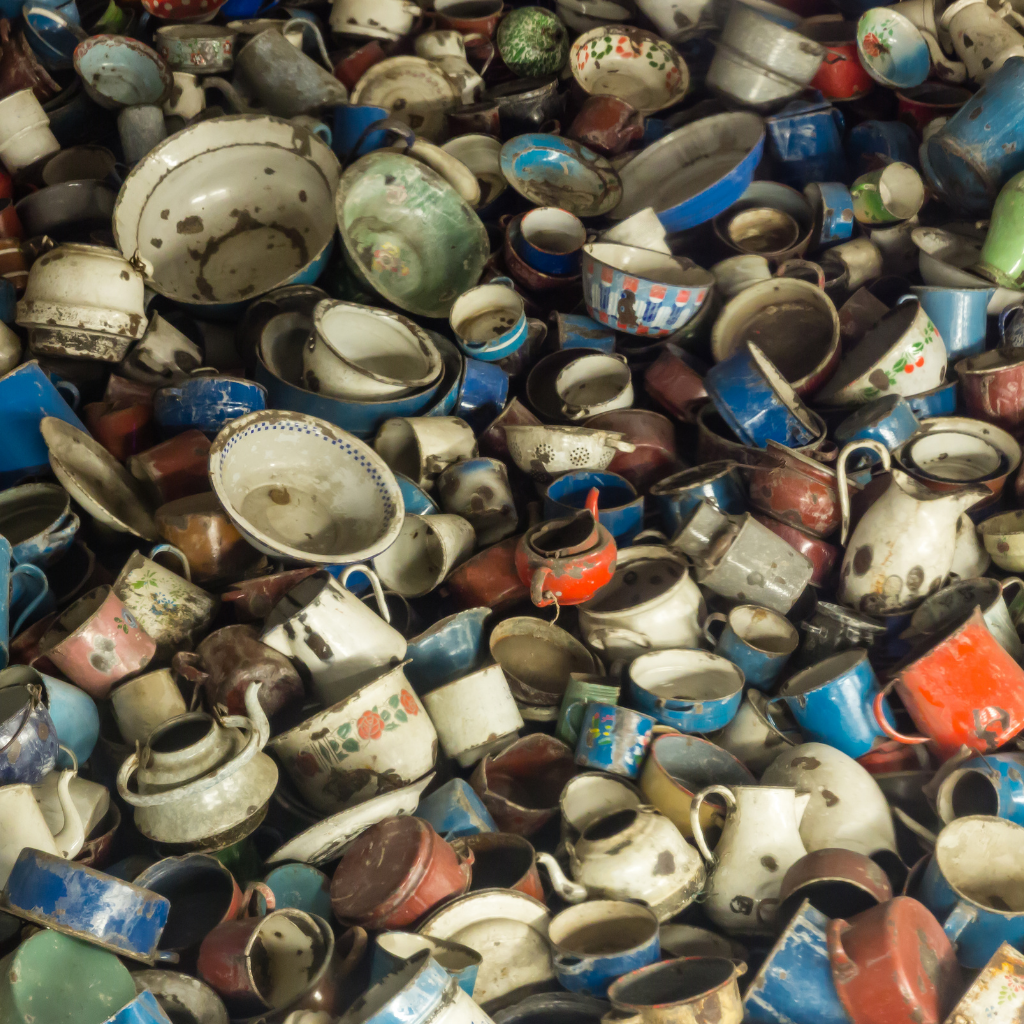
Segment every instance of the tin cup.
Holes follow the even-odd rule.
[[[768,690],[800,643],[797,629],[782,615],[767,608],[745,603],[733,609],[726,615],[717,611],[708,615],[703,628],[705,636],[715,649],[715,653],[729,660],[743,671],[746,682],[760,690]],[[725,626],[716,638],[713,627],[719,624]]]
[[[496,277],[486,284],[478,285],[464,292],[453,304],[450,316],[450,324],[460,348],[469,357],[489,361],[504,359],[516,352],[526,341],[529,331],[523,300],[516,292],[512,280],[506,277]]]
[[[566,210],[556,207],[540,207],[528,211],[521,220],[519,233],[516,238],[516,249],[523,260],[536,270],[552,275],[573,275],[579,273],[582,255],[582,247],[586,241],[586,229],[578,217]]]
[[[628,709],[605,703],[588,703],[585,708],[576,747],[575,762],[583,767],[597,769],[632,778],[637,778],[647,749],[651,742],[656,721],[653,717]]]

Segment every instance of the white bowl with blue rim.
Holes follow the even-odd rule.
[[[619,331],[656,338],[665,337],[682,327],[696,315],[710,294],[714,281],[713,275],[685,257],[676,257],[627,245],[597,242],[584,246],[582,278],[584,300],[591,318]]]
[[[216,437],[209,452],[209,472],[212,488],[234,525],[249,543],[268,556],[319,565],[329,565],[366,561],[388,548],[398,536],[404,517],[404,502],[395,476],[373,449],[346,431],[320,418],[281,410],[263,410],[233,420]]]
[[[750,184],[763,152],[766,125],[761,117],[748,111],[708,116],[671,132],[645,149],[621,169],[622,194],[620,202],[609,214],[613,220],[623,220],[648,207],[652,207],[668,233],[681,231],[709,221],[737,201]]]
[[[931,66],[931,58],[927,42],[921,32],[911,20],[891,7],[876,7],[864,12],[857,24],[857,43],[860,62],[871,77],[889,88],[906,89],[922,84],[928,77]]]

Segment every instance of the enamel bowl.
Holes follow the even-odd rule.
[[[655,338],[665,337],[686,324],[696,315],[710,294],[714,281],[713,275],[685,257],[676,257],[627,245],[596,243],[584,246],[583,267],[583,295],[589,313],[592,318],[619,331]]]
[[[877,7],[866,11],[857,23],[857,43],[860,62],[871,77],[888,88],[903,89],[920,85],[927,79],[931,66],[930,52],[924,37],[912,21],[891,7]]]
[[[688,68],[679,53],[665,41],[653,33],[626,25],[615,24],[598,27],[580,36],[571,46],[569,64],[574,79],[585,92],[592,95],[612,95],[626,102],[646,116],[676,104],[683,99],[689,84]]]
[[[149,47],[129,37],[118,35],[95,35],[86,39],[75,48],[73,62],[85,90],[91,99],[102,107],[113,109],[144,104],[161,105],[171,92],[173,81],[170,70],[162,57]]]
[[[996,474],[1005,473],[1006,459],[994,445],[983,438],[950,430],[941,433],[931,432],[910,439],[904,446],[901,459],[924,476],[944,482],[965,483],[981,482]]]
[[[348,166],[338,187],[335,207],[347,263],[360,280],[396,306],[421,316],[447,317],[456,298],[477,283],[490,251],[486,229],[470,205],[440,175],[411,157],[389,150],[372,152]]]
[[[610,215],[616,220],[623,220],[648,207],[652,207],[667,232],[678,232],[711,220],[738,200],[750,184],[763,152],[765,133],[764,121],[754,113],[740,112],[709,116],[675,130],[646,148],[621,170],[622,198]]]
[[[504,177],[515,190],[535,205],[560,207],[580,217],[595,216],[609,212],[616,207],[622,194],[622,187],[618,173],[605,158],[572,140],[548,134],[535,133],[516,136],[503,145],[501,153],[501,167]]]
[[[375,452],[358,438],[322,419],[281,410],[264,410],[240,417],[223,428],[209,448],[209,474],[213,490],[234,525],[250,544],[271,557],[293,559],[309,564],[330,565],[368,560],[383,551],[397,538],[405,514],[399,486],[390,470]]]
[[[335,224],[322,212],[332,207],[340,173],[337,157],[319,139],[279,118],[251,114],[215,118],[190,125],[152,149],[125,179],[114,210],[113,229],[119,250],[130,260],[137,252],[144,266],[147,282],[155,291],[207,315],[227,315],[266,292],[289,283],[312,283],[323,269],[332,244]]]

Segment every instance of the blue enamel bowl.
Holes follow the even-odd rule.
[[[621,170],[622,200],[612,213],[615,220],[622,220],[648,207],[653,207],[667,231],[673,233],[695,227],[712,219],[739,199],[750,184],[763,154],[765,139],[765,121],[755,113],[741,112],[719,114],[704,118],[676,130],[645,149]]]

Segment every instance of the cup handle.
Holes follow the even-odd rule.
[[[917,745],[930,742],[931,738],[926,736],[912,736],[899,733],[888,723],[883,712],[883,702],[886,694],[894,684],[895,680],[888,683],[875,697],[872,705],[875,718],[878,725],[889,738],[906,745]]]
[[[1019,599],[1024,592],[1024,579],[1014,576],[1003,578],[1000,584],[1000,588],[1008,607],[1015,600]],[[1016,598],[1007,598],[1006,594],[1007,588],[1015,585],[1019,588],[1017,593]]]
[[[1017,314],[1024,315],[1024,303],[1018,303],[1008,306],[1001,311],[998,318],[998,329],[1000,344],[1002,346],[1007,346],[1007,324],[1011,318]]]
[[[958,945],[958,940],[964,929],[978,918],[977,910],[968,906],[963,900],[958,900],[957,904],[942,925],[944,932],[954,946]]]
[[[390,614],[379,578],[375,572],[364,564],[354,564],[346,568],[342,573],[339,582],[345,587],[350,576],[354,571],[362,572],[370,581],[378,606],[381,616],[390,625]]]
[[[720,623],[724,627],[727,622],[727,616],[719,612],[711,612],[706,619],[703,628],[703,632],[705,637],[712,647],[716,646],[721,637],[715,637],[711,629],[712,625]]]
[[[352,162],[356,159],[360,149],[368,136],[377,131],[384,131],[398,136],[405,142],[407,150],[412,148],[416,140],[415,132],[407,125],[394,118],[383,118],[366,126],[360,134],[355,143],[345,157],[342,163],[346,165]]]
[[[301,29],[304,38],[306,30],[311,31],[314,35],[319,53],[325,67],[333,74],[333,67],[323,38],[319,28],[316,24],[304,18],[290,18],[281,28],[282,35],[287,36],[288,30],[297,26]]]
[[[698,848],[707,863],[712,866],[717,865],[717,858],[707,845],[699,819],[699,812],[705,797],[713,793],[722,796],[726,804],[726,814],[735,811],[736,803],[734,795],[728,787],[718,784],[714,784],[703,789],[695,796],[691,804],[690,813],[690,825]]]
[[[209,681],[210,677],[208,672],[201,668],[202,662],[200,655],[193,651],[180,651],[174,654],[171,664],[173,671],[198,687],[203,686]]]
[[[182,568],[181,574],[187,582],[192,583],[189,561],[187,557],[183,551],[176,547],[167,543],[154,546],[149,553],[149,558],[154,559],[156,555],[163,553],[169,554],[178,559]]]
[[[53,382],[54,386],[62,395],[67,403],[73,410],[77,411],[80,404],[80,393],[77,387],[69,381],[63,380],[58,380]],[[63,394],[66,390],[67,395]]]
[[[10,631],[14,637],[19,633],[24,622],[44,599],[49,590],[48,580],[42,569],[31,563],[25,563],[14,567],[10,574],[12,579],[17,575],[31,576],[41,583],[40,591],[18,618]]]
[[[267,884],[260,882],[252,882],[246,888],[243,894],[241,904],[235,920],[240,920],[252,917],[261,917],[276,909],[276,896]],[[253,907],[256,906],[254,898],[257,893],[263,897],[267,909],[260,913],[253,913]]]

